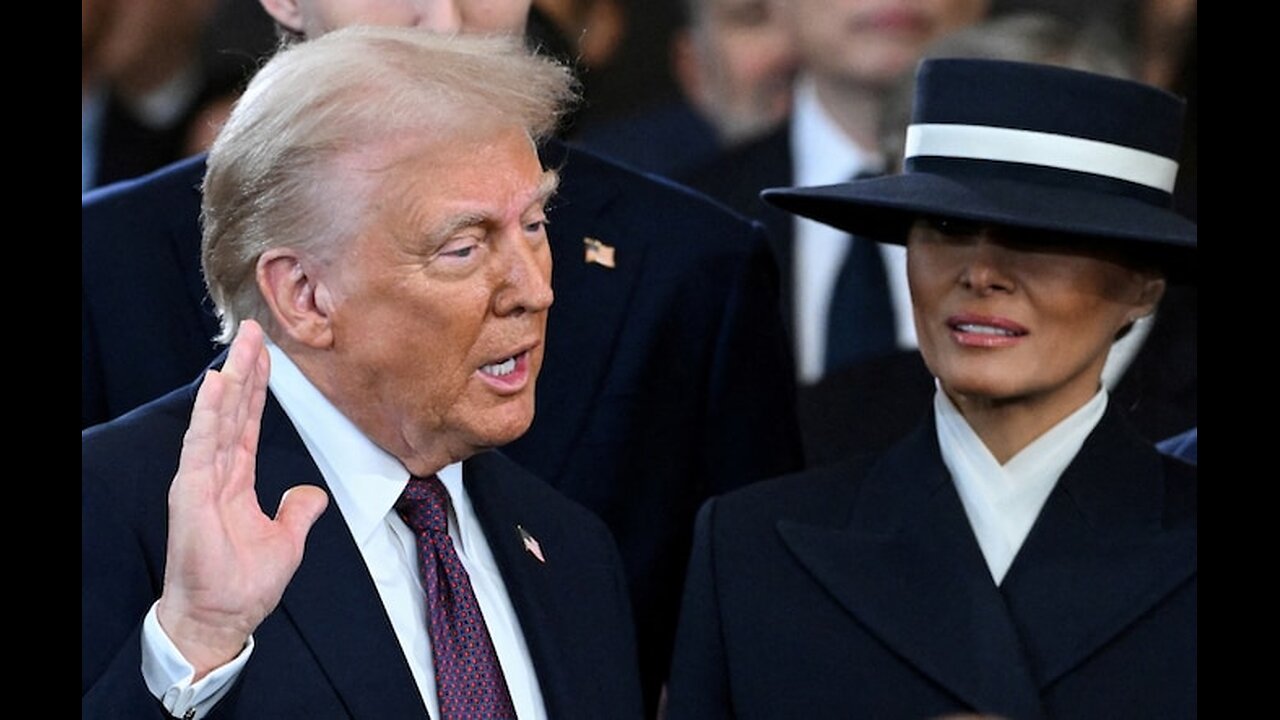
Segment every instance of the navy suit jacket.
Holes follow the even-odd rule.
[[[676,178],[710,161],[724,150],[715,127],[688,102],[680,98],[575,131],[575,141],[578,145],[637,169],[667,177]]]
[[[618,542],[631,582],[647,701],[654,708],[669,656],[694,517],[703,499],[753,481],[800,469],[802,453],[795,409],[794,369],[778,309],[778,272],[760,227],[673,183],[632,172],[585,152],[554,141],[541,151],[544,165],[559,169],[563,180],[548,212],[556,299],[549,315],[544,364],[536,387],[537,413],[528,433],[504,449],[505,454],[603,518]],[[218,330],[200,270],[199,187],[205,159],[197,156],[149,177],[86,194],[82,214],[82,424],[87,426],[116,416],[196,377],[219,350],[210,340]],[[584,262],[587,236],[615,247],[616,268]]]
[[[932,417],[884,454],[863,456],[779,482],[761,483],[708,503],[699,516],[672,672],[668,720],[735,718],[931,718],[953,713],[992,713],[1016,720],[1049,718],[1185,718],[1197,716],[1197,496],[1195,468],[1158,452],[1130,428],[1114,403],[1059,480],[1000,587],[994,584],[939,451]]]
[[[785,325],[790,331],[794,318],[794,215],[769,204],[760,197],[761,190],[774,187],[789,187],[794,185],[794,163],[790,142],[791,124],[788,120],[775,129],[753,140],[731,148],[704,164],[681,175],[677,179],[725,204],[740,214],[763,223],[780,271],[780,301]]]
[[[611,536],[600,520],[494,450],[463,462],[464,482],[520,619],[550,718],[641,718],[642,704],[634,635],[625,576]],[[194,383],[117,420],[85,431],[82,439],[82,715],[87,719],[168,717],[143,682],[140,662],[141,620],[160,592],[164,573],[168,494],[198,383]],[[372,580],[336,504],[331,502],[309,534],[303,560],[277,607],[254,633],[256,649],[230,692],[219,702],[213,718],[343,718],[377,720],[428,716]],[[257,490],[264,511],[273,514],[285,489],[301,483],[328,488],[291,422],[272,396],[264,412],[258,459]],[[539,540],[546,562],[542,564],[524,549],[517,523]]]

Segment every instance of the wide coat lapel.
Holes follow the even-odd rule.
[[[336,503],[331,501],[308,535],[303,562],[284,593],[279,609],[288,617],[311,650],[352,718],[363,719],[427,717],[426,710],[375,586]],[[258,462],[258,490],[263,507],[272,513],[284,491],[297,484],[313,484],[328,488],[295,429],[272,395],[264,412]]]
[[[644,242],[640,242],[619,203],[625,189],[616,185],[617,174],[600,170],[604,165],[601,160],[553,142],[540,153],[545,166],[561,172],[561,188],[550,204],[548,233],[553,257],[552,284],[556,299],[549,313],[545,358],[535,393],[539,412],[529,432],[507,447],[511,455],[551,482],[558,477],[589,422],[591,409],[604,386],[619,337],[625,326],[627,311],[646,262]],[[614,248],[614,267],[586,260],[586,239],[598,241]],[[555,413],[556,422],[538,423],[544,413]]]
[[[777,531],[801,564],[871,633],[927,676],[978,711],[1023,719],[1045,716],[1014,625],[987,568],[940,455],[931,419],[894,447],[870,471],[854,501],[848,526],[836,529],[779,521]]]
[[[1001,586],[1009,607],[1021,631],[1039,686],[1046,686],[1074,668],[1194,577],[1198,566],[1195,521],[1167,523],[1166,491],[1164,463],[1150,444],[1141,439],[1112,405],[1057,484]]]

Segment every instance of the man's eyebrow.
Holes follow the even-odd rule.
[[[539,185],[530,202],[530,206],[537,205],[545,205],[550,198],[554,195],[558,188],[560,177],[558,173],[554,170],[545,170],[540,181]]]
[[[461,213],[450,217],[429,234],[429,242],[432,247],[442,245],[453,235],[462,229],[482,225],[488,222],[493,218],[487,213],[477,211]],[[559,175],[553,170],[544,171],[537,187],[531,196],[527,207],[541,206],[545,204],[556,191],[560,181]]]

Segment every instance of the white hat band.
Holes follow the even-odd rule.
[[[1088,173],[1128,181],[1172,193],[1179,163],[1166,157],[1132,148],[1099,141],[1041,132],[988,126],[934,123],[909,125],[906,138],[905,157],[930,156],[1022,163]]]

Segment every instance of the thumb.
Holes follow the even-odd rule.
[[[314,485],[299,485],[291,488],[284,493],[275,519],[300,540],[305,538],[310,529],[326,508],[329,501],[328,496],[324,490]]]

